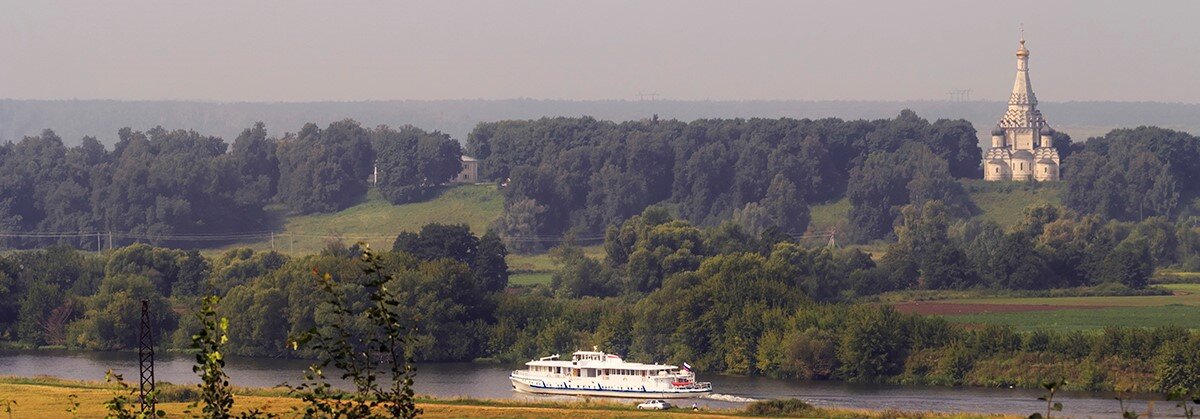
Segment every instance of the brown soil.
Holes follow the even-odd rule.
[[[967,314],[1021,312],[1034,311],[1049,311],[1065,309],[1097,309],[1106,307],[1098,305],[1073,305],[1069,306],[1059,305],[1013,304],[975,304],[953,303],[925,302],[916,301],[900,303],[892,305],[897,311],[904,313],[913,313],[925,315],[954,315]]]

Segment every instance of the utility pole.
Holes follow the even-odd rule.
[[[271,248],[273,252],[275,249],[275,235],[273,231],[270,234],[270,238]]]
[[[139,399],[140,406],[143,413],[154,411],[154,401],[148,397],[155,390],[154,365],[154,345],[148,303],[144,298],[141,302],[141,316],[139,340],[139,370],[140,374]]]
[[[111,250],[112,250],[113,246],[113,242],[112,233],[110,230],[108,233],[108,249]]]

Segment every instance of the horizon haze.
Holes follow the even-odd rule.
[[[1020,25],[1031,49],[1031,75],[1040,99],[1047,101],[1109,101],[1200,102],[1200,78],[1190,77],[1200,63],[1200,29],[1190,21],[1200,13],[1200,3],[1179,1],[1143,3],[1101,1],[970,3],[935,1],[869,3],[752,2],[620,2],[482,1],[331,4],[293,1],[173,3],[125,0],[106,2],[0,2],[0,98],[31,99],[195,100],[221,102],[278,102],[476,99],[632,100],[645,93],[672,100],[875,100],[947,100],[947,91],[969,89],[975,100],[1004,100],[1011,87]]]

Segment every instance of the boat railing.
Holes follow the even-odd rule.
[[[693,382],[688,384],[682,385],[676,385],[675,388],[682,390],[711,390],[712,388],[711,382]]]

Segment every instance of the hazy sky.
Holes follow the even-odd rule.
[[[1041,101],[1095,100],[1200,102],[1200,1],[842,1],[818,2],[722,1],[441,1],[419,2],[343,1],[52,1],[0,0],[0,98],[45,99],[194,99],[224,101],[275,101],[500,98],[592,99],[634,99],[638,92],[656,92],[669,99],[945,99],[949,89],[972,89],[975,99],[1006,99],[1012,83],[1019,24],[1024,23],[1034,86]]]

